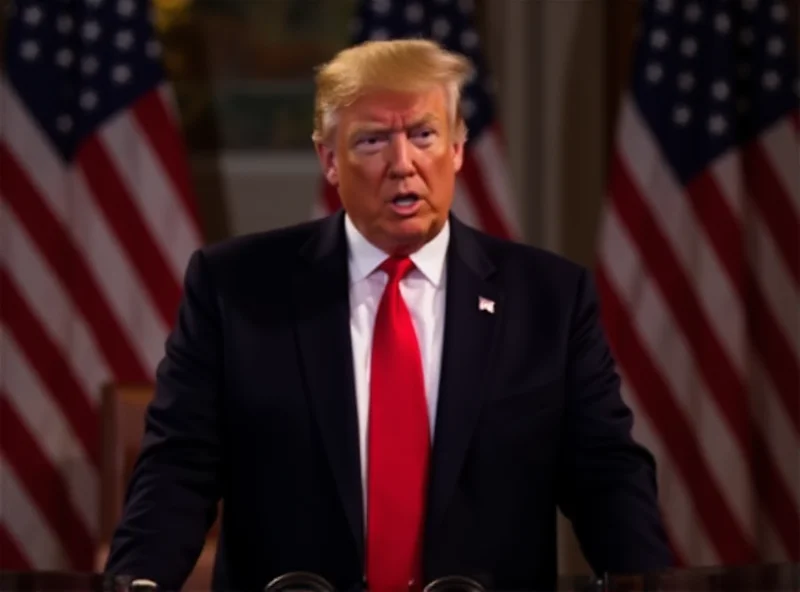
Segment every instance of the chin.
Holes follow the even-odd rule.
[[[397,221],[392,224],[387,234],[397,247],[408,247],[415,250],[420,247],[433,237],[434,229],[436,226],[435,222],[429,219],[415,217]]]
[[[401,235],[417,236],[427,234],[431,230],[434,225],[433,221],[429,217],[416,216],[393,221],[390,226],[392,231],[396,234]]]

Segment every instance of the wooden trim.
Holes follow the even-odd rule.
[[[638,23],[641,1],[637,0],[615,0],[607,4],[606,19],[606,61],[607,83],[606,87],[607,99],[606,136],[608,143],[606,169],[608,169],[609,160],[613,150],[618,114],[622,98],[628,87],[630,81],[636,29]]]
[[[100,413],[102,449],[101,454],[100,487],[100,540],[109,541],[120,518],[128,477],[128,463],[126,454],[128,437],[128,428],[123,418],[124,414],[131,412],[131,408],[144,409],[152,398],[154,385],[146,383],[127,383],[123,384],[105,384],[101,391]]]

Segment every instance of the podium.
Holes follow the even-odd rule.
[[[667,570],[643,574],[605,574],[601,577],[577,576],[559,576],[554,592],[800,592],[800,563],[741,565]],[[93,573],[44,572],[0,572],[0,592],[146,592],[153,589],[144,584],[139,585],[130,577]],[[265,590],[271,592],[326,592],[326,580],[315,574],[307,574],[309,580],[304,583],[302,573],[285,574],[265,584]],[[425,592],[529,592],[524,590],[484,587],[472,580],[454,574],[452,578],[427,583]],[[338,592],[330,585],[328,592]]]

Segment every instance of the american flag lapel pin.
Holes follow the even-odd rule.
[[[495,301],[489,299],[479,295],[478,307],[479,311],[484,311],[494,315],[495,311]]]

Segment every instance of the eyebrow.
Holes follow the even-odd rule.
[[[375,122],[367,121],[355,124],[351,135],[368,132],[369,133],[386,133],[400,130],[397,128],[391,127]],[[431,113],[427,113],[415,121],[403,127],[405,130],[417,128],[423,125],[440,121],[440,118],[435,114]]]

